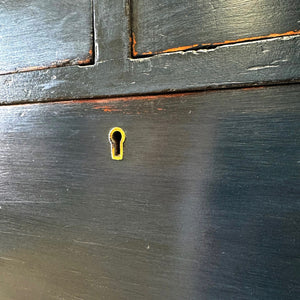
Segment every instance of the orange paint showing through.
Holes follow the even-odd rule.
[[[105,112],[109,112],[120,111],[120,109],[115,108],[108,106],[96,106],[92,108],[95,109],[100,109]]]
[[[200,95],[198,94],[204,95],[204,94],[220,92],[222,90],[218,90],[210,89],[212,90],[207,90],[187,92],[166,94],[149,95],[141,96],[134,96],[114,97],[110,98],[90,99],[84,99],[64,100],[45,102],[29,103],[25,103],[3,104],[6,106],[16,106],[20,105],[24,106],[41,105],[51,105],[55,104],[56,105],[61,104],[61,105],[84,104],[88,104],[95,105],[92,109],[102,109],[107,112],[118,111],[123,111],[119,108],[113,107],[113,105],[119,102],[123,102],[123,107],[129,105],[124,104],[124,102],[139,101],[145,101],[162,100],[170,98],[182,98],[187,96]],[[241,88],[244,90],[252,90],[266,88],[266,86],[254,86],[250,87]],[[165,110],[164,108],[158,107],[157,110]],[[140,114],[139,112],[136,114]]]
[[[50,64],[51,65],[43,66],[31,66],[17,69],[10,72],[0,72],[0,75],[5,75],[17,73],[28,72],[37,71],[54,68],[67,66],[72,65],[77,65],[75,64],[81,65],[85,65],[89,64],[92,60],[92,58],[93,50],[89,50],[89,55],[86,59],[82,60],[73,60],[67,59],[55,61]]]
[[[90,63],[91,61],[91,57],[88,57],[84,60],[79,60],[78,63],[80,65],[86,65]]]
[[[91,48],[89,51],[89,54],[86,59],[82,60],[79,60],[78,63],[80,65],[86,65],[90,63],[91,63],[91,62],[93,58],[93,51]]]
[[[61,101],[55,103],[68,104],[72,103],[87,104],[103,104],[103,105],[99,105],[94,107],[94,109],[104,109],[107,111],[111,110],[112,111],[116,109],[111,107],[109,104],[113,104],[115,102],[124,102],[141,100],[146,101],[151,101],[161,99],[171,98],[178,97],[182,97],[199,93],[200,92],[187,92],[185,93],[163,94],[158,95],[138,96],[119,97],[102,99],[85,99],[81,100]],[[202,93],[207,93],[212,91],[202,91]],[[162,108],[158,108],[159,111]],[[50,102],[53,103],[55,102]]]
[[[256,89],[263,89],[266,87],[264,86],[259,86],[257,87],[250,87],[242,88],[242,90],[246,91]]]
[[[222,42],[218,43],[214,43],[211,45],[215,45],[232,44],[242,42],[257,40],[271,38],[287,36],[295,35],[300,34],[300,30],[296,31],[290,31],[283,33],[275,33],[263,36],[251,37],[234,40],[229,40]]]
[[[45,66],[31,66],[23,68],[18,69],[11,72],[7,72],[3,73],[3,74],[9,74],[23,72],[28,72],[42,70],[48,69],[65,66],[71,63],[70,59],[64,59],[66,60],[61,60],[51,63],[51,65]],[[2,73],[0,73],[1,76],[2,74]]]
[[[132,32],[132,40],[131,38],[132,44],[132,53],[135,58],[138,54],[135,48],[136,46],[136,40],[134,32]]]
[[[199,46],[199,44],[193,44],[193,45],[177,47],[176,48],[172,48],[165,50],[159,51],[154,53],[155,54],[168,53],[182,51],[189,50],[195,48]],[[149,51],[151,52],[145,52],[141,54],[143,55],[152,55],[153,53],[154,52]]]
[[[54,65],[50,65],[52,66],[35,66],[29,67],[18,69],[15,71],[13,72],[26,72],[35,71],[42,70],[50,68],[54,68],[58,66]],[[5,72],[4,74],[6,74]]]
[[[192,49],[203,46],[217,46],[224,45],[233,44],[250,41],[265,39],[279,37],[289,36],[296,35],[300,34],[300,30],[296,30],[294,31],[290,31],[283,33],[274,33],[267,35],[261,36],[249,37],[233,40],[226,40],[222,42],[210,43],[195,44],[187,46],[184,46],[173,48],[168,49],[160,51],[152,52],[151,51],[142,53],[142,56],[152,55],[159,54],[175,52],[180,51],[192,50]],[[133,56],[136,57],[139,55],[136,50],[136,41],[134,33],[132,33],[133,38],[132,42]]]

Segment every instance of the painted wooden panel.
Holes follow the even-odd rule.
[[[15,72],[36,70],[46,68],[76,64],[85,65],[91,63],[93,58],[93,28],[92,5],[91,0],[80,0],[76,1],[68,0],[59,1],[55,0],[5,0],[0,2],[0,74],[5,74]]]
[[[211,89],[229,87],[243,87],[257,85],[267,85],[276,83],[299,82],[300,78],[300,35],[284,36],[234,44],[220,45],[212,49],[201,49],[190,51],[182,51],[161,55],[156,55],[141,59],[132,59],[131,51],[132,41],[130,41],[131,24],[129,0],[94,0],[95,57],[93,65],[83,66],[76,65],[2,75],[0,77],[0,104],[52,101],[62,99],[79,99],[109,97],[113,96],[161,93]],[[278,18],[285,19],[285,10],[280,10]],[[294,5],[299,2],[295,1]]]
[[[22,105],[0,106],[0,300],[46,299],[180,299],[296,299],[299,289],[299,183],[300,85],[284,86],[170,95]],[[108,133],[115,125],[125,129],[124,159],[118,162],[111,159]]]
[[[208,1],[202,0],[162,0],[146,1],[132,0],[132,22],[133,56],[140,56],[171,52],[183,50],[204,48],[227,44],[273,37],[291,35],[300,33],[300,25],[299,21],[300,11],[300,2],[292,0],[240,0],[228,1],[212,0]]]

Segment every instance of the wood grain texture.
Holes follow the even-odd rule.
[[[5,0],[0,2],[0,75],[14,72],[29,71],[46,68],[76,64],[86,65],[92,62],[93,56],[93,35],[92,0],[80,0],[76,1],[66,0],[61,1],[51,0],[44,1],[42,0]]]
[[[0,207],[0,300],[50,299],[202,299],[296,299],[299,291],[299,181],[300,85],[283,86],[172,95],[11,106],[0,106]],[[126,132],[126,138],[123,162],[111,160],[108,133],[113,126],[121,126]]]
[[[265,38],[300,33],[300,25],[299,21],[300,9],[300,5],[299,1],[289,0],[274,0],[270,1],[260,0],[250,0],[228,1],[212,0],[208,1],[188,0],[163,0],[145,1],[131,0],[132,10],[132,26],[134,41],[133,55],[138,56],[151,55],[166,52],[171,52],[195,48],[198,48]]]

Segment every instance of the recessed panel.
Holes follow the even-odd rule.
[[[91,0],[66,0],[62,1],[50,0],[21,0],[17,1],[13,0],[3,0],[0,5],[0,74],[13,73],[13,72],[26,71],[66,65],[77,64],[85,65],[91,63],[93,55],[93,41],[92,4]]]
[[[202,48],[226,44],[288,35],[299,34],[300,24],[299,25],[300,2],[293,0],[243,0],[227,1],[213,0],[209,1],[199,0],[162,0],[144,1],[132,0],[132,37],[133,55],[134,57],[192,49]]]

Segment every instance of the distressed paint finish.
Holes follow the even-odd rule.
[[[68,101],[57,103],[18,105],[0,107],[0,287],[0,300],[47,299],[180,299],[296,299],[299,291],[299,144],[300,122],[299,85],[282,86],[158,96],[79,101]],[[126,131],[124,161],[115,161],[110,158],[109,130],[118,125]]]
[[[297,31],[290,31],[283,33],[276,33],[270,34],[263,36],[255,36],[249,37],[233,40],[227,40],[222,42],[208,43],[196,44],[185,46],[181,46],[173,48],[162,50],[158,50],[153,52],[151,51],[147,52],[143,52],[141,55],[137,52],[136,47],[137,42],[136,41],[135,33],[133,31],[131,40],[132,44],[132,53],[133,57],[142,57],[155,55],[160,54],[176,52],[187,51],[191,50],[208,49],[212,49],[218,46],[233,44],[235,44],[245,42],[256,41],[278,37],[282,37],[289,36],[298,35],[300,34],[300,30]]]
[[[94,0],[93,16],[87,8],[91,1],[37,1],[4,1],[9,7],[4,13],[5,17],[23,7],[25,12],[50,10],[58,13],[47,14],[47,24],[60,17],[67,24],[54,23],[55,38],[60,34],[61,40],[51,44],[38,37],[38,47],[42,56],[53,46],[67,43],[76,36],[81,46],[89,45],[81,56],[71,57],[74,49],[67,51],[68,57],[50,64],[20,66],[10,71],[18,73],[0,76],[0,104],[63,100],[53,103],[0,106],[0,300],[49,299],[129,299],[296,299],[299,291],[299,179],[300,84],[200,92],[194,90],[294,83],[300,80],[299,28],[292,28],[299,7],[298,2],[275,1],[266,12],[265,3],[250,7],[254,16],[262,18],[264,22],[251,23],[251,29],[242,32],[249,24],[245,13],[241,29],[241,11],[235,20],[221,14],[213,26],[225,25],[220,32],[209,32],[214,39],[200,45],[210,49],[199,49],[199,41],[185,42],[185,38],[194,38],[189,34],[175,38],[176,45],[166,46],[166,41],[161,38],[158,51],[164,53],[145,58],[131,58],[140,54],[141,36],[136,24],[141,21],[140,9],[134,9],[138,1],[116,0]],[[123,161],[112,160],[108,133],[118,125],[126,132]],[[228,5],[229,1],[210,1],[214,11]],[[0,55],[9,57],[7,42]],[[168,13],[172,14],[172,5],[181,1],[168,2]],[[68,7],[77,12],[71,16],[63,10]],[[182,22],[187,28],[198,29],[195,24]],[[250,5],[252,1],[236,2],[232,5]],[[25,63],[16,56],[9,63]],[[93,22],[94,39],[84,40],[91,35]],[[152,21],[160,20],[160,10]],[[102,96],[115,98],[90,100]],[[144,95],[163,91],[162,95]],[[183,20],[181,7],[178,22]],[[168,37],[170,42],[174,37],[172,32]],[[72,64],[92,64],[86,67]],[[232,14],[238,9],[226,11]],[[272,22],[272,31],[267,30]]]
[[[142,59],[126,59],[118,58],[118,52],[116,48],[109,54],[116,57],[101,61],[90,67],[82,67],[74,66],[1,76],[0,83],[3,87],[0,91],[0,104],[15,103],[37,102],[70,99],[94,98],[98,96],[115,96],[167,92],[199,90],[217,88],[237,87],[300,81],[300,39],[295,36],[219,47],[211,50],[203,50],[164,54]]]
[[[205,49],[167,53],[145,58],[132,59],[132,44],[130,20],[130,7],[127,0],[94,0],[95,64],[87,66],[69,66],[0,76],[0,104],[71,99],[77,99],[158,93],[175,92],[233,87],[241,87],[257,85],[300,81],[300,66],[299,35],[285,36],[274,36],[257,41],[240,41],[234,44],[216,45],[214,49]],[[283,31],[273,31],[270,33],[284,33],[291,29],[287,29]],[[285,11],[277,11],[276,15],[280,16]]]
[[[133,52],[134,56],[141,56],[158,54],[197,48],[202,48],[214,46],[268,38],[282,36],[300,34],[300,25],[299,21],[300,9],[299,1],[289,0],[274,0],[270,1],[260,0],[246,0],[230,1],[208,0],[210,1],[184,0],[156,0],[149,2],[145,1],[131,0],[132,22],[132,30],[136,41],[136,45],[133,44]]]
[[[84,65],[92,63],[93,59],[93,23],[92,0],[65,0],[61,1],[53,0],[49,0],[45,1],[41,0],[5,0],[0,2],[0,75],[9,73],[31,71],[75,64]]]

